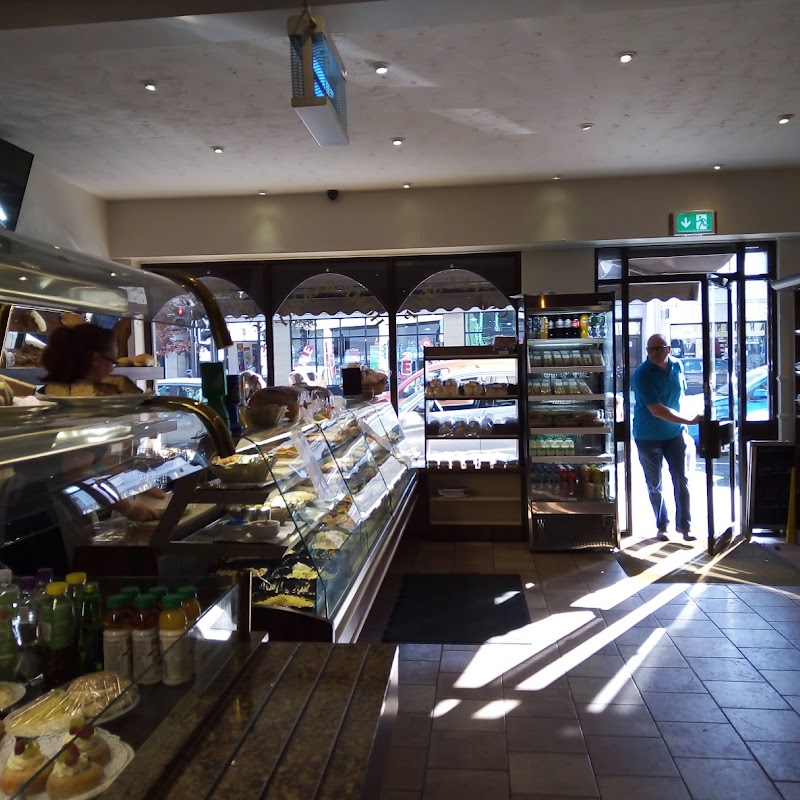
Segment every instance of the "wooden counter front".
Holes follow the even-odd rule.
[[[233,797],[291,800],[377,798],[392,725],[397,712],[397,648],[393,645],[270,642],[251,649],[243,645],[203,692],[191,691],[173,709],[137,751],[134,760],[102,797],[106,800],[150,800],[163,797],[172,800],[229,799]],[[123,729],[110,724],[106,727],[130,740]]]

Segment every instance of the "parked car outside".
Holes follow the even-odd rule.
[[[703,358],[681,358],[687,383],[686,394],[698,394],[703,392]],[[728,364],[727,360],[719,358],[714,358],[714,372],[712,376],[712,388],[727,385],[728,375]]]
[[[156,380],[156,393],[160,396],[170,396],[185,397],[203,402],[202,386],[202,382],[201,378],[169,378]]]

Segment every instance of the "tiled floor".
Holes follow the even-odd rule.
[[[653,584],[659,569],[629,579],[610,554],[531,554],[523,544],[404,542],[364,632],[364,639],[380,639],[403,572],[515,572],[521,575],[532,622],[525,629],[484,645],[400,645],[400,707],[380,800],[537,800],[599,798],[606,800],[800,800],[800,586],[768,587],[740,584]],[[675,561],[699,554],[668,545],[664,552]],[[783,545],[781,554],[800,561],[800,549]]]

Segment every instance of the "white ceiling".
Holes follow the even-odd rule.
[[[30,150],[42,164],[71,182],[106,199],[183,196],[397,188],[407,181],[418,187],[598,176],[704,170],[719,162],[727,169],[800,166],[800,3],[796,0],[489,0],[378,0],[319,8],[348,69],[349,146],[319,149],[291,107],[286,17],[299,11],[300,1],[284,10],[0,31],[0,136]],[[635,49],[639,56],[628,66],[619,65],[615,53]],[[380,78],[370,66],[377,60],[391,63],[390,74]],[[141,88],[145,78],[159,83],[155,94]],[[777,125],[778,115],[797,113],[791,124]],[[407,139],[402,149],[390,145],[395,134]],[[226,147],[223,156],[211,153],[215,143]],[[582,122],[593,122],[594,130],[580,132]]]

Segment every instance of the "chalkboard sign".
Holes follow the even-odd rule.
[[[793,443],[780,441],[750,441],[748,445],[747,506],[746,528],[748,533],[758,529],[777,530],[786,530],[789,511],[791,476],[795,460]]]

